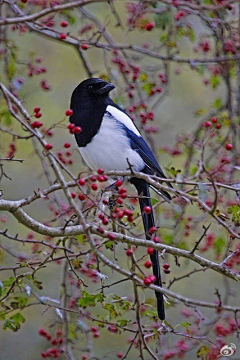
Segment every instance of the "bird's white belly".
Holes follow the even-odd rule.
[[[126,136],[124,130],[119,127],[115,121],[108,117],[104,117],[99,132],[95,135],[90,143],[84,147],[79,148],[81,154],[86,163],[91,169],[96,170],[101,167],[105,171],[110,171],[114,170],[121,171],[125,171],[129,168],[129,164],[133,165],[133,170],[137,171],[141,171],[144,167],[144,163],[141,157],[136,151],[131,148],[129,140]]]

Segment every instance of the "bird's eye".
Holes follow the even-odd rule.
[[[93,86],[91,85],[89,85],[88,88],[88,90],[93,90]]]

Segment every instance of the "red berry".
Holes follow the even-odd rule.
[[[128,222],[132,223],[134,220],[134,219],[133,215],[129,215],[128,218]]]
[[[146,268],[151,268],[152,264],[152,262],[150,261],[146,261],[144,265]]]
[[[109,222],[107,218],[104,218],[102,221],[103,226],[104,225],[108,225]]]
[[[82,128],[78,126],[76,126],[73,130],[74,133],[81,133],[82,132]]]
[[[94,332],[98,331],[98,328],[96,326],[92,326],[91,329],[92,332]]]
[[[154,249],[150,247],[147,249],[147,253],[150,255],[154,253]]]
[[[41,108],[40,110],[40,107],[36,107],[35,109],[34,107],[34,112],[36,113],[40,112]]]
[[[129,209],[124,209],[124,214],[128,216],[134,215],[133,214],[133,212]]]
[[[133,251],[131,249],[127,249],[126,254],[128,256],[132,256],[133,255]]]
[[[116,201],[117,201],[117,203],[121,205],[122,203],[123,205],[123,201],[122,198],[119,197]]]
[[[170,265],[169,263],[164,263],[163,266],[164,269],[169,269]]]
[[[62,27],[67,27],[68,26],[68,22],[66,21],[62,21],[61,24]]]
[[[48,143],[45,145],[45,149],[50,150],[54,147],[49,143]]]
[[[119,194],[125,193],[128,191],[124,188],[120,188],[118,191]]]
[[[97,177],[94,175],[92,175],[89,179],[91,180],[89,181],[96,182],[97,181]]]
[[[149,275],[149,278],[152,284],[153,283],[156,281],[156,276],[155,275],[151,275],[150,277]]]
[[[117,214],[118,218],[120,219],[124,216],[124,212],[123,211],[119,211]]]
[[[171,273],[170,272],[170,269],[164,269],[164,273],[167,274]]]
[[[82,50],[87,50],[89,47],[90,46],[86,44],[82,44],[81,47]]]
[[[233,145],[231,143],[227,143],[225,147],[227,151],[228,150],[229,151],[233,149]]]
[[[35,118],[39,118],[43,115],[39,112],[38,112],[34,114]]]
[[[94,335],[93,333],[94,338],[99,338],[100,334],[97,330],[95,333],[94,331]]]
[[[149,277],[145,277],[147,278],[144,278],[144,284],[146,285],[150,285],[151,283],[151,279]]]
[[[66,109],[65,115],[68,116],[72,116],[73,114],[73,110],[72,109],[68,109],[67,111]]]
[[[47,332],[42,328],[41,327],[38,331],[38,334],[41,336],[46,336],[47,334]]]
[[[151,234],[154,234],[157,230],[157,228],[155,227],[151,227],[149,230],[150,235]]]
[[[103,175],[101,175],[97,177],[97,179],[99,182],[103,182],[107,181],[108,177],[107,179],[107,176]]]
[[[61,35],[60,33],[60,38],[61,40],[65,40],[67,37],[68,36],[64,33],[62,33]]]
[[[91,184],[91,187],[93,191],[96,191],[98,189],[98,185],[96,183],[92,183],[94,184]]]
[[[117,327],[113,325],[109,325],[108,328],[109,331],[113,333],[117,333],[118,332]]]
[[[84,201],[86,199],[86,195],[85,195],[81,193],[78,195],[78,199],[81,201]]]
[[[118,358],[121,359],[123,358],[123,353],[122,352],[118,352],[117,355]]]
[[[70,148],[71,146],[71,144],[67,142],[67,143],[64,144],[64,148]]]
[[[153,22],[149,22],[151,23],[146,24],[145,28],[147,31],[151,31],[155,26],[155,23]]]
[[[206,121],[204,124],[204,127],[208,127],[206,128],[211,127],[211,125],[212,125],[210,121]]]
[[[218,122],[215,126],[216,129],[220,129],[221,127],[221,126]]]
[[[86,183],[87,182],[83,179],[79,179],[78,182],[80,186],[84,186]]]
[[[71,193],[71,197],[74,199],[76,197],[76,193]]]
[[[218,122],[218,118],[214,117],[211,119],[212,123],[217,123]]]
[[[144,212],[148,214],[150,214],[152,210],[150,206],[145,206],[144,208]]]
[[[102,175],[104,172],[104,170],[100,168],[97,170],[97,171],[99,175]]]
[[[42,122],[38,121],[34,121],[33,123],[32,121],[31,127],[34,128],[39,128],[44,124]]]
[[[45,352],[42,352],[41,354],[42,358],[47,358],[48,356],[49,355]],[[25,1],[27,0],[24,0]],[[23,0],[22,0],[22,1],[23,1]]]
[[[75,127],[76,126],[72,123],[71,122],[68,126],[69,131],[70,130],[73,130]]]

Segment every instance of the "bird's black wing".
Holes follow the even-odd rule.
[[[144,162],[145,166],[141,171],[147,174],[151,175],[155,174],[160,177],[166,179],[166,178],[163,172],[153,154],[151,150],[145,141],[141,136],[139,131],[134,123],[127,113],[125,112],[118,106],[115,103],[111,102],[109,108],[107,110],[108,115],[112,116],[117,123],[119,127],[121,127],[125,132],[130,142],[131,148],[137,152],[140,156]],[[157,193],[163,197],[166,201],[170,202],[171,197],[166,191],[162,190],[158,190],[152,187]],[[119,110],[119,113],[112,115],[111,111],[112,107],[113,107]],[[172,188],[172,186],[170,183],[166,182],[168,186]],[[122,115],[124,114],[124,117],[120,116]],[[136,128],[136,131],[133,129]]]
[[[130,130],[126,128],[126,130],[130,139],[131,143],[131,147],[136,151],[137,151],[143,160],[146,166],[146,167],[143,171],[147,173],[152,175],[155,174],[160,177],[166,179],[166,177],[163,172],[153,154],[151,150],[143,138],[138,136],[135,134]],[[169,202],[171,201],[171,197],[167,192],[163,190],[156,191],[161,194],[164,199]],[[167,184],[171,189],[172,187],[171,183],[167,182]]]

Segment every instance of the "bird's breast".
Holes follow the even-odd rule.
[[[83,158],[89,167],[94,170],[101,168],[105,171],[110,171],[114,170],[121,171],[125,171],[130,168],[130,165],[133,166],[133,170],[140,171],[144,168],[145,164],[139,154],[131,148],[131,145],[126,133],[122,127],[110,116],[104,116],[104,117],[98,132],[87,145],[83,147],[78,147]]]

